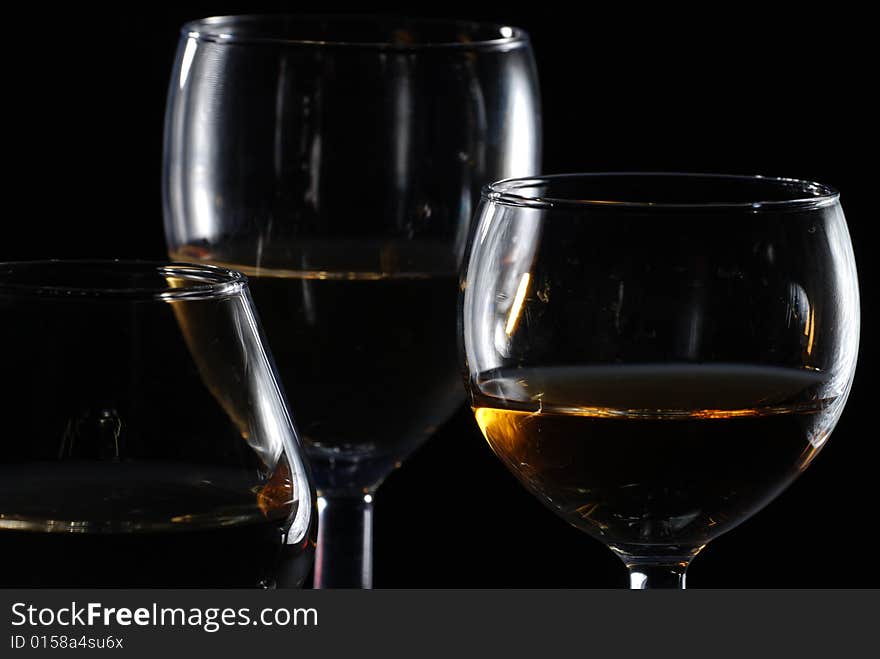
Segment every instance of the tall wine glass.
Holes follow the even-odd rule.
[[[859,335],[858,289],[853,253],[837,192],[823,185],[798,180],[711,175],[623,174],[579,174],[502,181],[486,188],[463,286],[463,338],[471,402],[479,426],[495,453],[530,492],[565,520],[608,545],[629,567],[632,588],[684,587],[687,565],[709,541],[737,525],[773,499],[809,465],[827,440],[844,407],[854,373]]]
[[[315,495],[249,296],[246,282],[240,274],[209,266],[113,262],[45,262],[0,263],[0,348],[4,372],[0,393],[4,433],[0,454],[0,586],[111,587],[245,587],[299,586],[311,569],[316,527]]]
[[[371,587],[372,495],[385,477],[463,402],[455,337],[457,276],[480,186],[499,177],[536,173],[539,155],[539,110],[534,62],[526,33],[511,27],[460,22],[341,17],[215,17],[184,25],[171,83],[166,124],[164,187],[166,238],[173,258],[225,264],[247,273],[294,415],[307,447],[319,493],[320,526],[315,582],[318,587]]]

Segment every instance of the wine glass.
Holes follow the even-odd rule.
[[[184,25],[171,83],[166,121],[164,177],[165,230],[173,259],[223,264],[246,273],[313,469],[320,515],[315,581],[317,587],[371,587],[373,493],[388,475],[464,402],[456,343],[457,279],[480,186],[500,177],[537,173],[540,133],[535,65],[526,33],[512,27],[462,22],[356,17],[233,16],[205,19]]]
[[[463,341],[470,399],[479,426],[497,456],[532,494],[571,524],[608,545],[628,566],[632,588],[684,587],[687,565],[709,541],[737,525],[773,499],[808,466],[827,440],[844,407],[855,370],[859,330],[858,288],[853,253],[837,192],[821,184],[789,179],[698,174],[577,174],[502,181],[485,188],[463,286]]]
[[[311,568],[316,530],[315,494],[256,319],[244,277],[237,272],[201,265],[106,261],[0,263],[0,342],[4,372],[0,405],[6,435],[0,451],[0,586],[66,587],[299,587]]]

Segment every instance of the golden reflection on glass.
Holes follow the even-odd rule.
[[[505,333],[509,336],[513,334],[515,330],[522,312],[523,305],[530,281],[530,272],[522,273],[509,314],[505,329]]]

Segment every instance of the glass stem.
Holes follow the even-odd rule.
[[[372,589],[372,560],[373,494],[354,494],[318,496],[319,521],[314,576],[314,588],[351,588]]]
[[[621,556],[629,572],[630,580],[630,589],[686,589],[686,573],[693,555],[686,555],[678,557],[643,557]]]

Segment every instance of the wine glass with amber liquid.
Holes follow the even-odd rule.
[[[470,399],[477,422],[494,452],[530,492],[566,521],[608,545],[629,568],[632,588],[684,587],[687,566],[709,541],[739,524],[768,503],[804,471],[825,444],[843,410],[855,370],[859,330],[859,299],[853,252],[837,192],[826,186],[798,180],[712,175],[584,174],[501,181],[486,188],[462,286],[463,341]]]
[[[296,422],[301,432],[317,485],[320,520],[315,575],[317,587],[370,587],[372,583],[373,498],[384,479],[439,428],[464,401],[456,341],[457,280],[481,186],[498,178],[536,174],[540,153],[540,117],[535,66],[527,34],[509,26],[454,21],[367,17],[234,16],[199,20],[184,26],[170,88],[166,127],[164,183],[166,238],[173,259],[223,265],[246,273]]]

